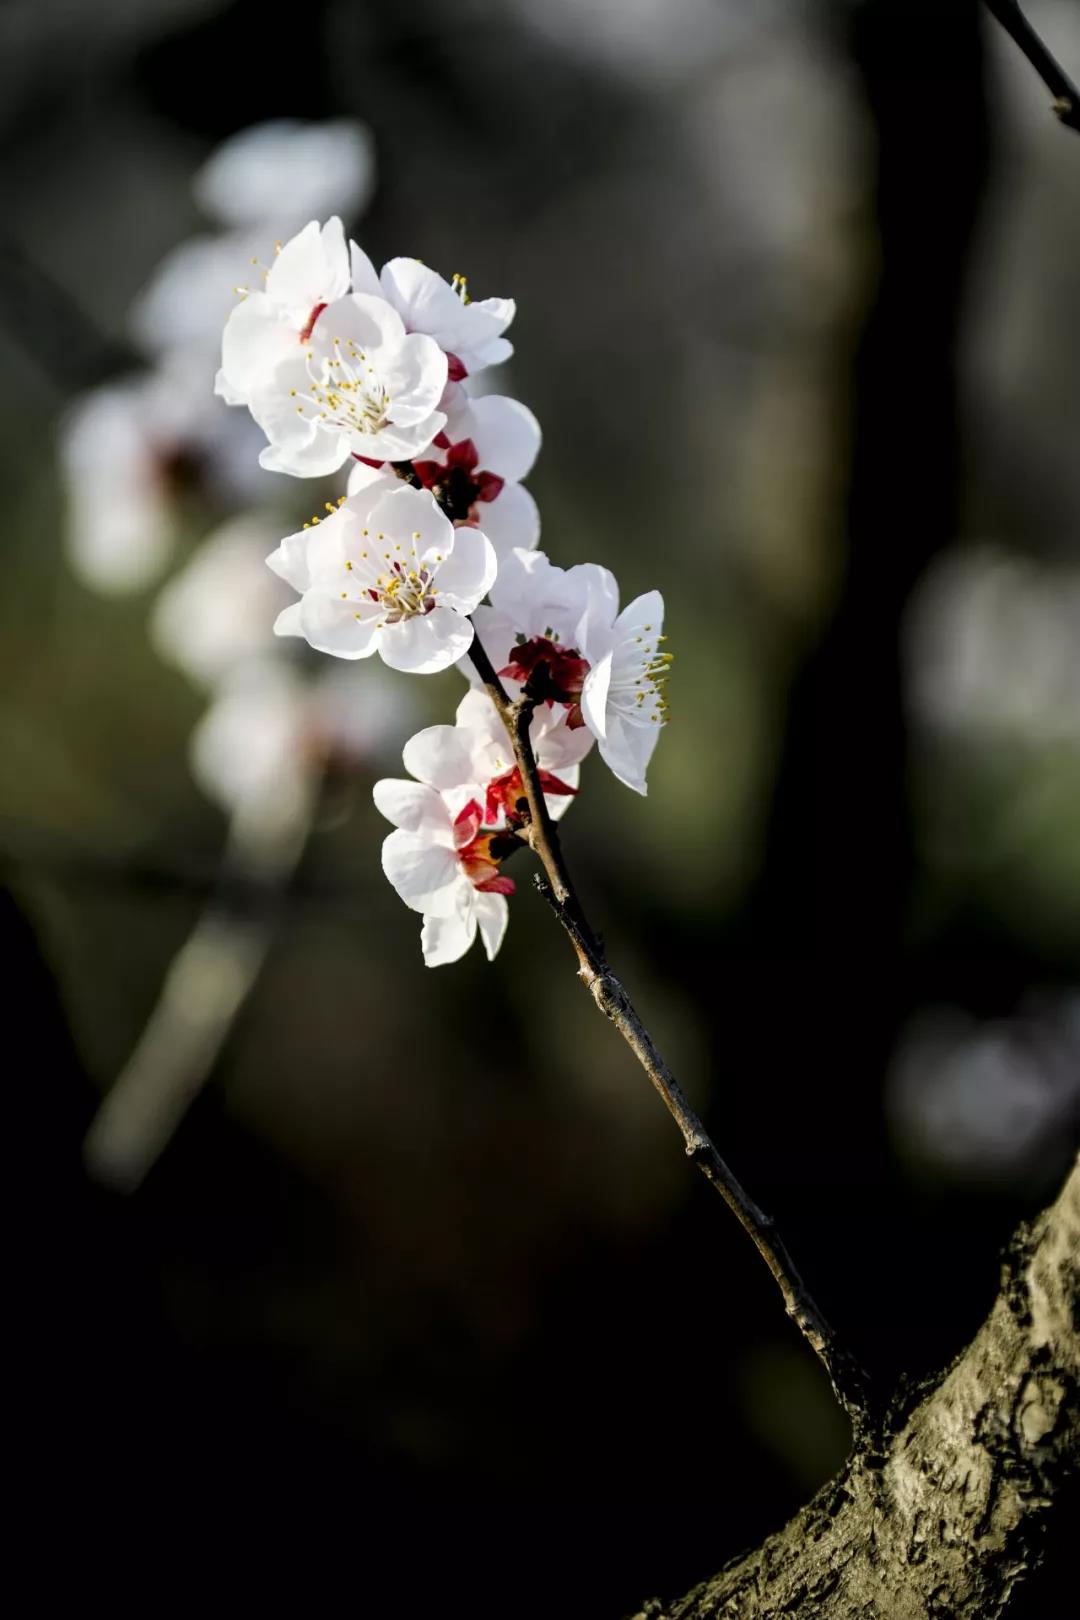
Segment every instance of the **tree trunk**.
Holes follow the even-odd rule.
[[[946,1373],[921,1390],[915,1408],[889,1414],[882,1442],[854,1454],[844,1470],[777,1534],[686,1596],[670,1604],[648,1603],[635,1620],[955,1620],[996,1620],[1020,1582],[1037,1564],[1044,1527],[1066,1476],[1080,1464],[1080,1159],[1054,1205],[1015,1237],[1003,1269],[1001,1289],[986,1323]]]

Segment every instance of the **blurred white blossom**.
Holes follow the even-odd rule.
[[[923,1012],[903,1033],[890,1072],[887,1100],[892,1125],[903,1146],[918,1159],[951,1174],[980,1179],[1007,1179],[1054,1170],[1080,1127],[1080,992],[1075,992],[1014,1018],[983,1023],[956,1008]]]
[[[991,546],[945,555],[926,575],[913,600],[905,635],[908,695],[917,718],[933,730],[956,734],[1012,735],[1027,740],[1080,739],[1080,568],[1041,565]]]
[[[189,400],[150,374],[101,387],[77,401],[61,424],[59,447],[66,499],[66,537],[69,560],[76,575],[94,589],[108,593],[140,589],[152,581],[169,560],[175,539],[177,491],[190,467],[192,418]]]
[[[244,663],[223,682],[192,734],[190,754],[193,775],[203,791],[229,813],[289,820],[297,816],[306,801],[314,760],[314,738],[310,737],[308,695],[303,677],[282,661]]]
[[[127,323],[134,339],[150,358],[176,351],[199,356],[202,390],[205,396],[207,363],[212,364],[220,346],[222,328],[237,303],[239,288],[252,278],[252,243],[249,234],[238,232],[218,235],[200,234],[179,243],[160,263],[132,305]]]
[[[151,635],[159,655],[198,683],[213,687],[240,663],[269,654],[276,646],[273,630],[274,617],[289,603],[289,592],[266,566],[266,557],[277,541],[273,517],[253,509],[227,521],[204,539],[186,566],[167,585],[156,600],[151,621]]]
[[[221,144],[198,172],[193,183],[194,196],[206,214],[228,227],[247,232],[276,225],[282,236],[290,235],[308,219],[334,213],[355,217],[369,201],[375,182],[374,142],[369,128],[351,119],[309,124],[295,119],[277,119],[244,129]]]

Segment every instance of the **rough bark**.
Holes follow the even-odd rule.
[[[634,1620],[959,1620],[995,1620],[1038,1559],[1046,1521],[1067,1475],[1080,1465],[1080,1159],[1055,1204],[1015,1237],[1002,1272],[1002,1288],[984,1325],[949,1369],[891,1415],[880,1442],[855,1452],[844,1470],[780,1531],[698,1588],[672,1603],[649,1602]]]

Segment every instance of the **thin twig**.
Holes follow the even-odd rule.
[[[985,0],[989,10],[1032,65],[1053,95],[1052,110],[1063,125],[1080,133],[1080,91],[1053,56],[1021,11],[1016,0]]]
[[[529,733],[534,704],[527,696],[512,702],[477,636],[469,655],[507,729],[524,786],[530,814],[528,841],[543,865],[547,879],[537,874],[537,887],[557,917],[578,956],[579,976],[599,1009],[609,1018],[639,1061],[681,1131],[688,1156],[731,1209],[765,1261],[784,1298],[785,1308],[823,1364],[837,1397],[861,1439],[870,1425],[870,1402],[867,1376],[842,1346],[805,1285],[772,1219],[759,1208],[721,1157],[698,1116],[656,1048],[623,985],[610,970],[598,937],[588,922],[572,882],[544,796]]]
[[[603,957],[601,947],[586,919],[563,856],[557,828],[548,810],[530,740],[530,726],[535,703],[527,697],[511,700],[478,637],[474,635],[470,657],[507,730],[521,775],[529,811],[528,842],[542,863],[554,894],[573,919],[582,941],[578,954],[582,968]]]

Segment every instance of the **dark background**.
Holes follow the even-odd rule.
[[[223,824],[188,781],[183,748],[199,704],[145,641],[148,598],[102,602],[66,574],[53,433],[67,401],[125,364],[124,310],[160,255],[198,225],[187,181],[217,140],[267,116],[358,116],[374,129],[380,184],[357,234],[376,260],[407,252],[519,301],[508,388],[538,411],[546,444],[533,480],[552,560],[605,562],[630,596],[657,583],[668,601],[674,714],[639,802],[592,762],[567,849],[614,963],[731,1163],[780,1224],[818,1299],[883,1387],[942,1366],[987,1313],[1009,1232],[1053,1194],[1078,1133],[1080,897],[1080,644],[1056,609],[1078,578],[1079,145],[976,5],[588,5],[498,0],[391,8],[321,0],[279,20],[250,3],[10,3],[2,8],[0,454],[6,493],[2,806],[15,1296],[17,1476],[44,1582],[117,1592],[151,1544],[161,1592],[218,1548],[230,1586],[255,1588],[299,1554],[315,1610],[344,1599],[359,1613],[612,1617],[691,1585],[783,1521],[843,1460],[846,1432],[759,1259],[687,1165],[659,1102],[575,985],[569,952],[537,900],[522,893],[500,959],[424,972],[414,923],[377,871],[378,823],[361,780],[314,835],[267,967],[208,1088],[143,1186],[129,1199],[94,1186],[81,1167],[80,1142],[212,880]],[[1018,567],[1036,608],[988,636],[1000,655],[951,729],[915,686],[931,655],[910,602],[932,602],[938,556],[987,557]],[[926,1092],[904,1087],[926,1020],[947,1016],[998,1040],[995,1073],[973,1068],[947,1132],[926,1129]],[[1012,1612],[1052,1620],[1074,1613],[1062,1548]],[[1080,73],[1077,8],[1030,8],[1067,66]],[[1045,657],[1053,668],[1023,712],[1008,706],[1016,675]],[[431,685],[432,718],[446,716],[461,688],[452,672]]]

